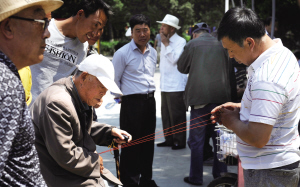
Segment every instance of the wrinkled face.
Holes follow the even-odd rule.
[[[90,106],[100,106],[102,102],[102,97],[106,94],[107,90],[105,86],[94,76],[89,74],[88,74],[83,78],[82,83],[82,87],[80,88],[81,96],[82,101]],[[84,71],[83,73],[85,73]]]
[[[103,33],[107,20],[107,16],[105,15],[104,11],[99,9],[95,13],[90,15],[86,18],[83,10],[78,11],[77,15],[75,16],[79,19],[78,20],[76,27],[76,33],[77,37],[81,43],[88,41],[89,45],[93,45],[97,41],[98,41]]]
[[[141,46],[142,47],[146,46],[147,43],[150,39],[150,29],[148,25],[144,24],[137,24],[137,26],[136,24],[132,30],[132,37],[136,45],[139,47]]]
[[[230,58],[234,58],[237,62],[241,64],[241,63],[247,65],[247,66],[251,65],[253,61],[251,59],[251,53],[252,53],[247,44],[247,43],[244,42],[244,46],[242,47],[240,46],[235,42],[231,40],[227,37],[223,37],[225,38],[222,38],[222,44],[224,48],[228,51],[228,54]]]
[[[174,28],[166,24],[162,23],[161,27],[160,28],[160,33],[163,33],[166,37],[169,33],[171,36],[172,32],[172,31]]]
[[[31,65],[39,63],[43,60],[46,43],[45,45],[45,39],[50,37],[50,34],[47,28],[45,31],[43,27],[44,24],[39,22],[23,20],[13,18],[9,18],[9,22],[11,22],[12,30],[13,34],[13,38],[12,42],[16,42],[16,46],[14,55],[16,55],[20,58],[22,62],[18,63],[19,62],[14,62],[18,69]],[[22,11],[14,15],[19,17],[33,19],[45,19],[45,13],[41,6],[33,6]]]

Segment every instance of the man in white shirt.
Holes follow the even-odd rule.
[[[238,62],[249,66],[248,71],[249,79],[241,103],[227,103],[219,106],[212,110],[213,116],[210,118],[215,122],[217,121],[233,131],[237,136],[237,148],[244,172],[244,176],[245,186],[298,186],[299,176],[299,171],[298,167],[300,158],[299,143],[298,123],[300,116],[300,91],[299,66],[295,57],[292,52],[283,45],[280,39],[272,40],[265,32],[264,24],[252,10],[245,8],[234,8],[226,12],[218,28],[218,39],[222,41],[222,45],[228,52],[230,58],[234,58]]]
[[[102,0],[97,0],[93,1],[87,0],[83,0],[74,8],[74,12],[72,16],[64,20],[59,20],[51,19],[48,30],[52,36],[46,40],[46,47],[43,61],[39,64],[30,66],[32,74],[32,104],[40,93],[48,87],[54,82],[61,78],[69,76],[76,69],[76,65],[80,63],[87,56],[88,42],[91,44],[95,43],[100,37],[103,32],[104,27],[111,12],[109,6]]]
[[[180,29],[179,23],[179,19],[173,15],[167,14],[163,20],[164,21],[156,21],[162,24],[160,30],[161,41],[160,64],[160,72],[161,76],[160,80],[161,96],[161,108],[163,125],[164,131],[165,141],[156,145],[160,147],[167,146],[172,146],[173,150],[181,149],[186,147],[186,124],[183,122],[186,122],[186,113],[184,101],[184,92],[187,80],[187,75],[180,73],[177,68],[177,61],[183,51],[186,41],[185,39],[177,35],[176,30]],[[182,131],[179,134],[178,131]]]

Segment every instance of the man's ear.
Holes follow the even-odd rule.
[[[84,82],[86,79],[87,81],[87,78],[89,74],[86,72],[82,72],[80,76],[81,81]]]
[[[83,18],[85,16],[84,11],[83,9],[82,9],[78,11],[76,15],[76,18],[79,19]]]
[[[245,45],[252,50],[253,50],[253,49],[255,45],[256,44],[254,39],[250,37],[247,37],[245,41]]]
[[[1,21],[0,26],[0,30],[3,35],[8,39],[13,39],[14,37],[14,35],[11,22],[10,19],[11,18],[6,18],[8,19],[3,19],[5,20]]]

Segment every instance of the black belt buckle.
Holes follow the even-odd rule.
[[[154,97],[154,92],[150,93],[147,93],[146,98],[148,99]]]

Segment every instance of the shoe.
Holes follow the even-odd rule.
[[[183,145],[185,146],[179,146],[178,144],[174,144],[172,147],[172,150],[176,150],[183,149],[187,146]]]
[[[171,147],[172,145],[173,144],[169,144],[166,142],[160,142],[162,143],[158,143],[157,146],[158,147]]]
[[[203,165],[206,166],[213,166],[214,159],[215,158],[211,157],[209,158],[204,161],[203,160]]]
[[[194,185],[198,185],[198,186],[202,185],[202,183],[198,183],[192,182],[189,180],[189,177],[185,177],[184,180],[184,182]]]

